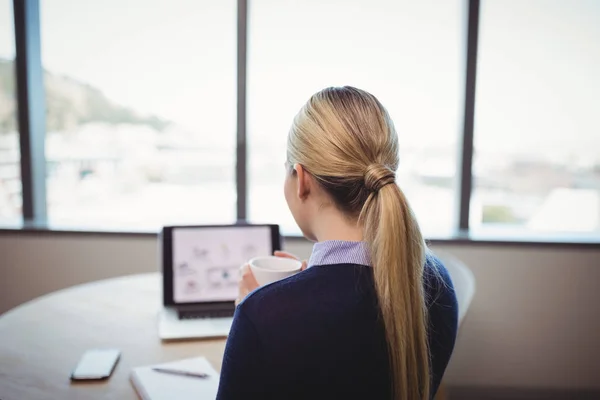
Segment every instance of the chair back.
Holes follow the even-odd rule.
[[[458,320],[459,328],[468,310],[476,291],[476,284],[475,277],[471,270],[461,261],[452,255],[444,252],[437,252],[436,250],[435,254],[442,262],[446,268],[452,280],[458,304]]]

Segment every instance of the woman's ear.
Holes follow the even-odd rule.
[[[305,200],[308,196],[310,192],[311,187],[311,176],[304,168],[301,164],[294,164],[293,168],[296,173],[298,181],[297,188],[297,195],[301,200]]]

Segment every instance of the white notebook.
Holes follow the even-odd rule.
[[[180,400],[215,399],[217,393],[219,381],[219,375],[210,364],[205,357],[198,357],[178,361],[155,365],[134,368],[131,374],[130,380],[138,393],[142,400],[167,400],[176,399]],[[201,378],[176,375],[153,371],[153,367],[169,368],[197,373],[205,373],[210,376],[207,378]]]

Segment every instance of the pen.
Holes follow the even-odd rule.
[[[152,369],[155,370],[153,371],[164,373],[177,375],[182,376],[194,377],[199,378],[208,378],[209,376],[208,374],[204,373],[198,373],[180,370],[171,369],[165,368],[156,367]]]

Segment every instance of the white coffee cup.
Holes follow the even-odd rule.
[[[269,256],[264,256],[262,257],[256,257],[250,260],[249,263],[251,269],[258,283],[262,286],[288,277],[300,272],[302,265],[300,261],[288,258]]]

